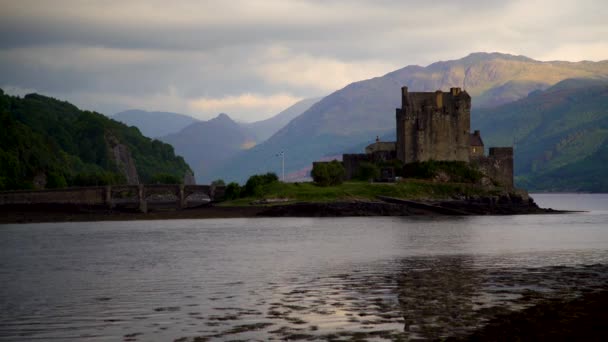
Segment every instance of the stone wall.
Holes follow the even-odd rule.
[[[470,162],[482,172],[500,185],[510,189],[514,187],[513,174],[514,167],[513,166],[513,147],[493,147],[489,149],[489,155],[486,157],[480,157],[474,159]]]
[[[16,191],[0,192],[0,205],[13,204],[72,204],[95,205],[101,205],[105,203],[106,195],[106,187],[88,187],[86,188],[76,188],[30,191]]]
[[[360,164],[364,162],[371,162],[371,155],[365,154],[343,154],[343,165],[345,169],[345,180],[349,180],[353,179],[358,171]]]
[[[451,88],[450,92],[445,93],[441,91],[433,92],[417,92],[409,93],[407,87],[402,87],[402,107],[396,110],[397,142],[396,147],[398,159],[405,163],[432,160],[448,160],[469,162],[469,142],[471,97],[459,88]]]
[[[189,185],[156,184],[152,185],[125,185],[58,189],[30,191],[14,191],[0,192],[0,205],[29,204],[59,204],[82,205],[101,205],[110,208],[114,207],[117,202],[133,202],[138,204],[141,211],[146,212],[148,198],[154,195],[162,195],[169,194],[175,196],[176,200],[176,206],[179,208],[185,208],[187,203],[187,197],[192,194],[197,193],[207,195],[211,201],[220,200],[224,195],[226,188],[222,186],[218,187],[206,185]]]
[[[473,134],[470,135],[470,159],[478,158],[484,156],[484,146],[482,138],[481,140],[481,135],[479,130],[475,130]]]

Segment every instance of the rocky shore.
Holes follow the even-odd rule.
[[[380,196],[377,200],[369,201],[314,202],[307,202],[267,205],[235,206],[221,206],[210,204],[179,210],[172,208],[150,208],[149,213],[141,213],[132,208],[114,209],[110,210],[104,207],[60,204],[28,205],[8,205],[0,206],[0,223],[62,222],[77,221],[113,221],[136,220],[180,219],[231,218],[254,217],[337,217],[360,216],[407,216],[476,215],[505,215],[561,213],[565,211],[539,208],[533,199],[524,194],[504,194],[495,196],[483,196],[445,200],[422,200],[414,201]]]
[[[549,300],[522,311],[500,315],[491,320],[483,327],[468,336],[461,338],[448,338],[447,341],[606,341],[608,337],[608,327],[606,323],[608,319],[608,312],[605,308],[608,304],[608,291],[586,294],[574,300]]]
[[[424,215],[448,215],[452,216],[467,215],[507,215],[530,214],[564,213],[564,211],[540,208],[526,193],[508,193],[495,196],[480,196],[447,200],[429,200],[415,201],[379,196],[377,201],[362,201],[315,203],[298,203],[272,206],[258,213],[258,216],[283,217],[330,217],[353,216],[401,216]]]

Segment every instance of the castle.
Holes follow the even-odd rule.
[[[404,164],[433,160],[466,162],[476,167],[495,182],[509,188],[513,188],[513,147],[493,147],[489,149],[489,155],[485,156],[483,141],[479,131],[470,132],[471,97],[464,91],[459,88],[451,88],[449,92],[409,92],[407,87],[401,87],[401,108],[396,108],[396,142],[381,142],[377,137],[376,142],[366,147],[365,154],[343,154],[343,161],[347,179],[353,179],[362,161],[375,163],[397,159]],[[386,168],[382,170],[381,178],[394,178],[394,170]]]

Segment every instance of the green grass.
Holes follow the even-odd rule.
[[[396,183],[346,182],[340,185],[324,187],[318,186],[313,183],[286,183],[276,182],[264,186],[259,196],[242,198],[221,203],[222,206],[243,206],[250,205],[253,201],[262,199],[283,198],[289,199],[291,203],[296,202],[325,202],[340,201],[373,200],[379,195],[406,199],[446,199],[458,196],[465,196],[489,194],[496,194],[501,192],[500,188],[488,190],[482,187],[470,184],[454,183],[434,183],[426,181],[409,179]],[[284,201],[278,204],[285,204]]]

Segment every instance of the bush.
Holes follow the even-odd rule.
[[[52,171],[48,173],[47,177],[47,181],[46,188],[63,188],[67,187],[67,182],[64,176],[60,173],[55,171]]]
[[[403,164],[400,160],[396,159],[385,161],[380,162],[377,164],[380,169],[385,168],[393,168],[396,176],[402,177],[403,175]]]
[[[213,186],[225,186],[225,181],[222,179],[218,179],[211,182],[212,187]]]
[[[271,172],[261,175],[254,175],[249,178],[246,183],[241,197],[252,196],[259,195],[263,186],[278,181],[278,178],[276,174]]]
[[[125,180],[123,176],[116,173],[111,172],[107,171],[96,171],[94,172],[83,172],[76,174],[69,184],[76,186],[100,186],[105,185],[124,184]]]
[[[171,174],[163,173],[157,173],[152,176],[150,180],[151,184],[181,184],[182,182],[179,178]]]
[[[404,168],[404,176],[413,178],[428,179],[432,179],[440,173],[442,172],[449,176],[451,182],[475,183],[482,178],[483,174],[478,170],[472,167],[468,163],[461,161],[441,161],[429,160],[429,161],[406,164]]]
[[[372,163],[368,162],[362,162],[359,167],[356,174],[355,178],[359,180],[367,181],[376,179],[380,177],[380,171],[379,167]]]
[[[230,182],[226,187],[224,197],[225,200],[232,200],[240,198],[242,193],[243,188],[237,183],[235,182]]]
[[[345,170],[341,162],[336,161],[338,160],[334,160],[330,162],[323,162],[315,163],[311,172],[311,175],[315,183],[321,186],[329,186],[342,184],[345,176]]]

